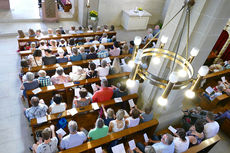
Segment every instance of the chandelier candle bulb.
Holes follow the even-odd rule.
[[[158,99],[158,101],[157,101],[160,106],[166,106],[168,102],[167,98],[163,98],[161,95]]]
[[[161,38],[161,43],[163,43],[163,44],[167,43],[168,39],[168,37],[163,35]]]
[[[199,49],[197,48],[192,48],[191,53],[190,51],[190,55],[194,57],[198,55],[199,51]]]
[[[129,60],[128,66],[131,68],[133,68],[135,65],[134,61],[132,59],[130,62]]]
[[[199,70],[198,69],[198,74],[201,76],[206,76],[208,74],[209,70],[208,66],[201,66]]]
[[[178,80],[178,76],[177,78],[176,72],[172,72],[169,76],[169,81],[172,83],[176,83]]]
[[[136,36],[134,39],[134,44],[138,46],[141,44],[142,40],[143,39],[139,36]]]
[[[130,87],[131,88],[135,86],[135,80],[128,79],[126,82],[127,87]]]
[[[195,96],[195,92],[190,89],[189,89],[185,92],[185,96],[190,99],[193,99]]]

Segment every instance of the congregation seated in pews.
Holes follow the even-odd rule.
[[[137,126],[140,122],[140,121],[144,122],[148,122],[154,118],[148,118],[144,116],[140,116],[141,113],[145,113],[143,111],[139,112],[135,105],[132,105],[136,107],[131,108],[130,115],[124,110],[123,109],[119,109],[116,114],[115,116],[114,111],[112,108],[108,108],[107,111],[105,109],[103,105],[105,116],[96,120],[95,128],[90,130],[89,129],[89,133],[84,129],[80,129],[84,132],[77,132],[78,128],[76,121],[71,121],[68,123],[68,127],[70,134],[64,137],[60,134],[58,134],[59,139],[60,143],[59,149],[61,150],[64,149],[68,149],[80,145],[86,140],[88,135],[88,140],[96,140],[101,138],[107,136],[108,132],[112,133],[121,131],[125,129],[125,128]],[[35,152],[43,152],[44,150],[47,146],[47,144],[53,143],[54,139],[56,139],[55,137],[51,138],[51,134],[48,139],[44,137],[44,134],[46,130],[47,132],[47,128],[42,131],[42,139],[40,138],[37,140],[41,140],[34,144],[33,148]],[[33,96],[33,100],[31,98],[31,102],[35,99],[37,100],[37,103],[39,103],[39,99],[34,97]],[[50,131],[54,130],[54,126],[51,126],[51,130],[49,129]],[[152,114],[151,110],[148,110],[151,112],[146,112],[147,115],[147,113]],[[57,149],[57,141],[54,149]],[[36,113],[36,115],[40,115],[42,113]],[[26,115],[28,111],[29,110],[26,110]],[[136,119],[132,118],[135,116]],[[113,144],[112,146],[117,144]],[[42,149],[43,151],[39,150]]]
[[[47,34],[48,35],[43,34],[40,29],[36,30],[36,34],[33,29],[29,29],[28,34],[28,38],[27,38],[22,30],[18,30],[18,36],[19,50],[26,50],[30,49],[30,46],[33,41],[37,45],[42,44],[42,48],[43,47],[47,48],[48,47],[52,48],[51,41],[52,40],[54,46],[54,39],[56,42],[56,47],[59,46],[66,47],[67,45],[72,46],[76,44],[81,45],[82,45],[88,37],[91,41],[93,37],[103,43],[111,42],[116,41],[116,36],[115,38],[116,33],[113,24],[110,29],[111,30],[108,30],[104,28],[99,28],[101,27],[97,28],[101,30],[97,30],[96,29],[95,34],[91,25],[90,25],[85,29],[81,26],[78,27],[78,30],[76,30],[75,26],[72,26],[70,30],[64,30],[63,27],[60,27],[54,31],[52,29],[48,29]],[[100,39],[99,35],[100,36],[102,37]],[[68,39],[68,45],[67,42],[66,42]]]

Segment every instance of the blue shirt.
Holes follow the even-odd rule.
[[[103,50],[97,53],[98,58],[105,58],[109,56],[109,54],[107,50]]]
[[[70,134],[64,137],[61,142],[60,145],[62,149],[67,149],[75,147],[81,145],[85,140],[86,142],[87,137],[86,136],[83,132],[78,132],[75,134]]]
[[[76,57],[75,55],[70,56],[70,60],[74,62],[74,61],[78,61],[82,60],[82,57],[79,53]]]
[[[156,143],[151,146],[155,149],[156,153],[174,153],[174,148],[175,146],[173,142],[172,143],[171,145],[167,145],[161,142],[160,143]]]
[[[151,112],[148,114],[146,114],[145,112],[140,115],[144,118],[140,121],[145,122],[149,121],[153,119],[153,112]]]
[[[130,48],[129,50],[129,54],[132,54],[134,48]]]
[[[57,63],[64,63],[68,62],[68,58],[67,57],[61,58],[58,57],[57,59]]]

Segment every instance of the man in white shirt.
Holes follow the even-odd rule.
[[[170,134],[164,134],[159,142],[159,140],[153,140],[149,139],[149,143],[155,143],[152,146],[154,149],[156,153],[174,153],[174,149],[173,136]],[[144,152],[146,147],[142,144],[141,143],[137,143],[137,147],[143,152]]]
[[[76,131],[78,130],[78,126],[76,121],[71,121],[68,123],[68,127],[70,134],[66,136],[63,139],[61,134],[58,135],[60,142],[60,149],[62,150],[72,148],[80,145],[85,141],[87,140],[87,137],[85,133],[81,131],[81,132]]]
[[[219,124],[215,121],[215,117],[213,113],[212,112],[208,112],[207,117],[206,115],[206,119],[208,123],[207,122],[204,126],[204,131],[205,137],[206,139],[210,138],[214,136],[218,133],[219,129]]]

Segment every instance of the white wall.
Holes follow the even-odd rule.
[[[162,11],[164,6],[165,0],[99,0],[99,13],[98,11],[99,17],[99,25],[107,24],[110,25],[112,24],[118,26],[121,24],[121,20],[122,10],[127,9],[132,9],[136,7],[141,7],[146,10],[152,14],[152,16],[150,19],[149,24],[154,24],[158,22],[161,18]]]

